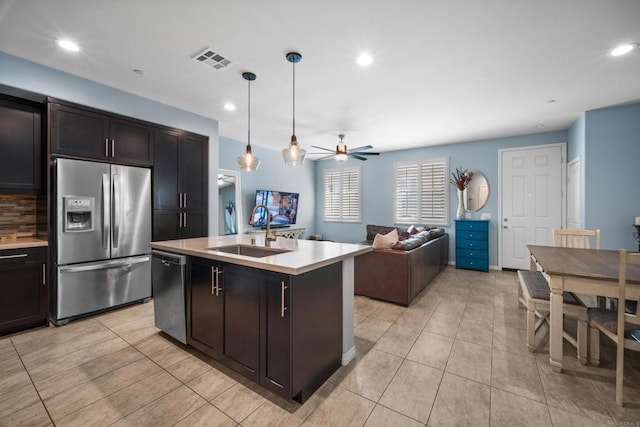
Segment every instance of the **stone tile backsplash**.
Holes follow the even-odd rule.
[[[0,194],[0,237],[11,235],[15,233],[19,233],[21,237],[36,237],[37,225],[37,196],[33,195],[6,195]]]

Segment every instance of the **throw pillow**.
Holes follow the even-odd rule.
[[[376,234],[373,243],[373,249],[388,249],[392,247],[398,240],[398,233],[396,229],[395,229],[384,235]]]
[[[407,230],[410,235],[412,235],[416,234],[421,231],[419,228],[413,225],[410,225]]]

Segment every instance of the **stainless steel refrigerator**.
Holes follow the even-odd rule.
[[[151,260],[149,243],[151,239],[151,176],[150,169],[68,159],[56,159],[54,163],[55,201],[55,276],[52,306],[52,322],[61,325],[76,317],[151,297]]]

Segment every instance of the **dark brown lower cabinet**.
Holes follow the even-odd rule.
[[[37,326],[46,326],[48,321],[46,270],[46,265],[47,252],[46,248],[31,248],[27,249],[13,249],[0,251],[0,336]]]
[[[192,258],[190,265],[190,288],[188,305],[187,342],[211,357],[218,359],[221,340],[222,310],[222,296],[217,281],[219,277],[219,265],[200,258]]]
[[[337,263],[299,275],[290,275],[191,257],[190,304],[188,308],[188,343],[271,391],[287,399],[292,399],[302,403],[340,367],[342,354],[342,263]]]
[[[258,270],[225,263],[223,270],[224,294],[224,317],[221,361],[243,375],[249,378],[255,382],[259,382],[260,327],[260,301],[261,279]]]

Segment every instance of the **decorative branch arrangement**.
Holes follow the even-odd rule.
[[[450,183],[458,188],[457,189],[462,191],[467,188],[468,185],[472,178],[468,173],[468,170],[462,170],[462,167],[458,167],[455,172],[456,173],[452,172],[452,178],[450,178]]]

